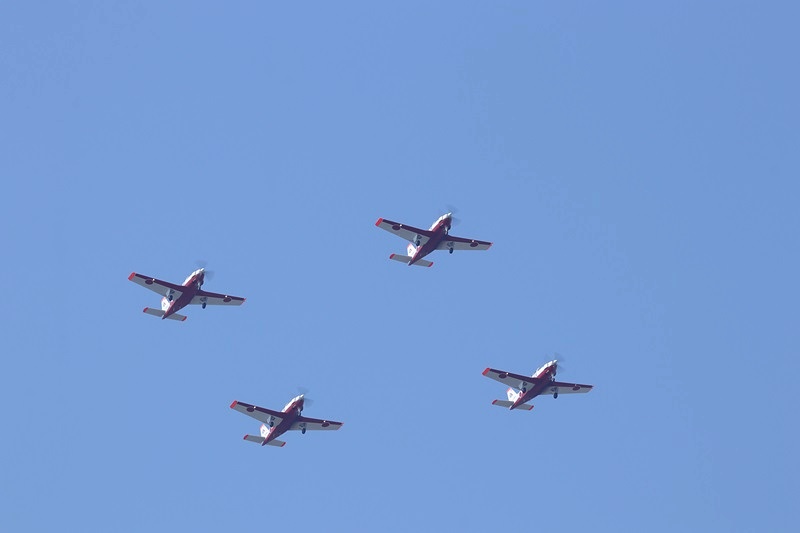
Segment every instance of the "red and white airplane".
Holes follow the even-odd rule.
[[[448,235],[452,224],[452,213],[447,213],[437,219],[428,231],[381,218],[376,221],[376,226],[397,235],[410,242],[407,248],[408,255],[390,254],[391,259],[413,265],[429,267],[434,263],[423,258],[435,250],[449,250],[449,254],[456,250],[488,250],[493,243],[489,242],[462,238]]]
[[[303,435],[308,430],[338,430],[344,423],[305,417],[301,415],[304,404],[304,395],[302,394],[289,401],[281,412],[236,401],[231,404],[230,408],[254,418],[262,422],[260,430],[261,436],[245,435],[244,440],[261,444],[282,447],[286,442],[276,439],[288,430],[300,430]]]
[[[176,312],[190,304],[200,304],[204,310],[207,305],[240,305],[245,302],[245,298],[208,292],[201,289],[204,282],[205,274],[204,268],[200,268],[188,276],[182,285],[175,284],[133,272],[128,278],[132,282],[162,295],[161,310],[145,307],[143,313],[167,319],[184,321],[187,317]]]
[[[489,368],[483,370],[483,375],[502,383],[510,386],[507,391],[508,400],[494,400],[491,404],[512,409],[532,410],[534,406],[525,403],[540,395],[552,395],[555,399],[560,394],[586,393],[593,389],[593,385],[588,385],[560,382],[555,380],[557,369],[557,360],[553,360],[542,366],[530,377]]]

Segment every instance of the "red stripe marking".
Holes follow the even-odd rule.
[[[491,370],[492,369],[487,367],[482,373],[483,376],[484,374],[484,376],[491,371]]]
[[[375,225],[378,226],[383,222],[383,218],[379,218],[376,222]]]
[[[136,273],[134,272],[132,272],[128,278],[130,280],[131,280],[135,277]]]
[[[230,408],[235,408],[235,407],[238,403],[238,401],[234,400],[230,406]]]

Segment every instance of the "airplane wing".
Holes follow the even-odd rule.
[[[189,304],[201,304],[205,302],[208,305],[240,305],[244,303],[245,298],[209,292],[203,290],[199,290]]]
[[[410,242],[415,243],[418,235],[419,237],[420,245],[424,245],[432,236],[432,232],[396,222],[395,222],[380,218],[375,225],[380,228],[390,232]]]
[[[576,384],[555,381],[541,393],[543,395],[556,393],[560,394],[587,393],[594,387],[592,385]]]
[[[487,250],[491,247],[493,243],[485,241],[471,239],[467,239],[448,235],[444,237],[441,243],[437,246],[436,250],[447,250],[451,248],[455,250]]]
[[[528,388],[532,385],[541,382],[541,379],[507,372],[490,368],[486,368],[483,372],[483,375],[506,385],[517,389]]]
[[[131,281],[145,288],[164,296],[170,288],[174,291],[173,298],[177,299],[182,293],[185,287],[168,282],[136,273],[132,272],[128,278]]]
[[[304,426],[306,430],[338,430],[343,424],[343,423],[299,416],[289,429],[292,430],[302,430]]]
[[[283,418],[285,414],[281,412],[268,409],[252,405],[242,402],[234,401],[230,406],[230,408],[256,419],[266,424],[270,424],[270,419],[274,417],[273,423],[277,425]]]

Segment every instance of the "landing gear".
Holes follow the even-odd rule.
[[[201,309],[205,309],[207,305],[207,303],[205,302],[203,302],[201,307],[203,308]]]
[[[270,417],[269,424],[270,428],[274,427],[274,417]]]
[[[554,399],[557,399],[558,397],[558,392],[556,391],[553,395]]]
[[[306,433],[306,429],[304,426],[301,430],[301,434],[305,434]]]
[[[455,251],[454,250],[451,246],[449,249],[449,253],[451,254]]]

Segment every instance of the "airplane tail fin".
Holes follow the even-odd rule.
[[[519,397],[520,393],[515,391],[513,388],[508,388],[507,391],[507,396],[509,401],[512,402],[516,401]]]
[[[245,435],[243,440],[254,442],[263,446],[265,441],[269,435],[269,429],[266,424],[261,424],[261,436],[259,437],[255,435]],[[283,441],[277,439],[273,439],[267,443],[267,446],[274,446],[281,447],[287,443]]]
[[[265,441],[265,437],[259,436],[249,435],[245,435],[244,440],[255,443],[263,445]],[[286,444],[285,441],[275,439],[265,444],[270,446],[282,447]]]
[[[390,259],[408,264],[411,261],[412,257],[410,256],[395,254],[391,254]],[[423,259],[421,259],[414,263],[415,266],[429,267],[433,265],[433,262]]]
[[[147,307],[143,309],[143,312],[150,315],[160,317],[164,317],[165,311]],[[175,313],[171,315],[166,319],[181,321],[185,321],[187,317],[183,315]]]
[[[510,401],[502,400],[495,400],[491,403],[494,405],[506,408],[510,408],[514,402]],[[521,404],[514,409],[517,409],[529,411],[533,409],[533,405],[527,404]]]

